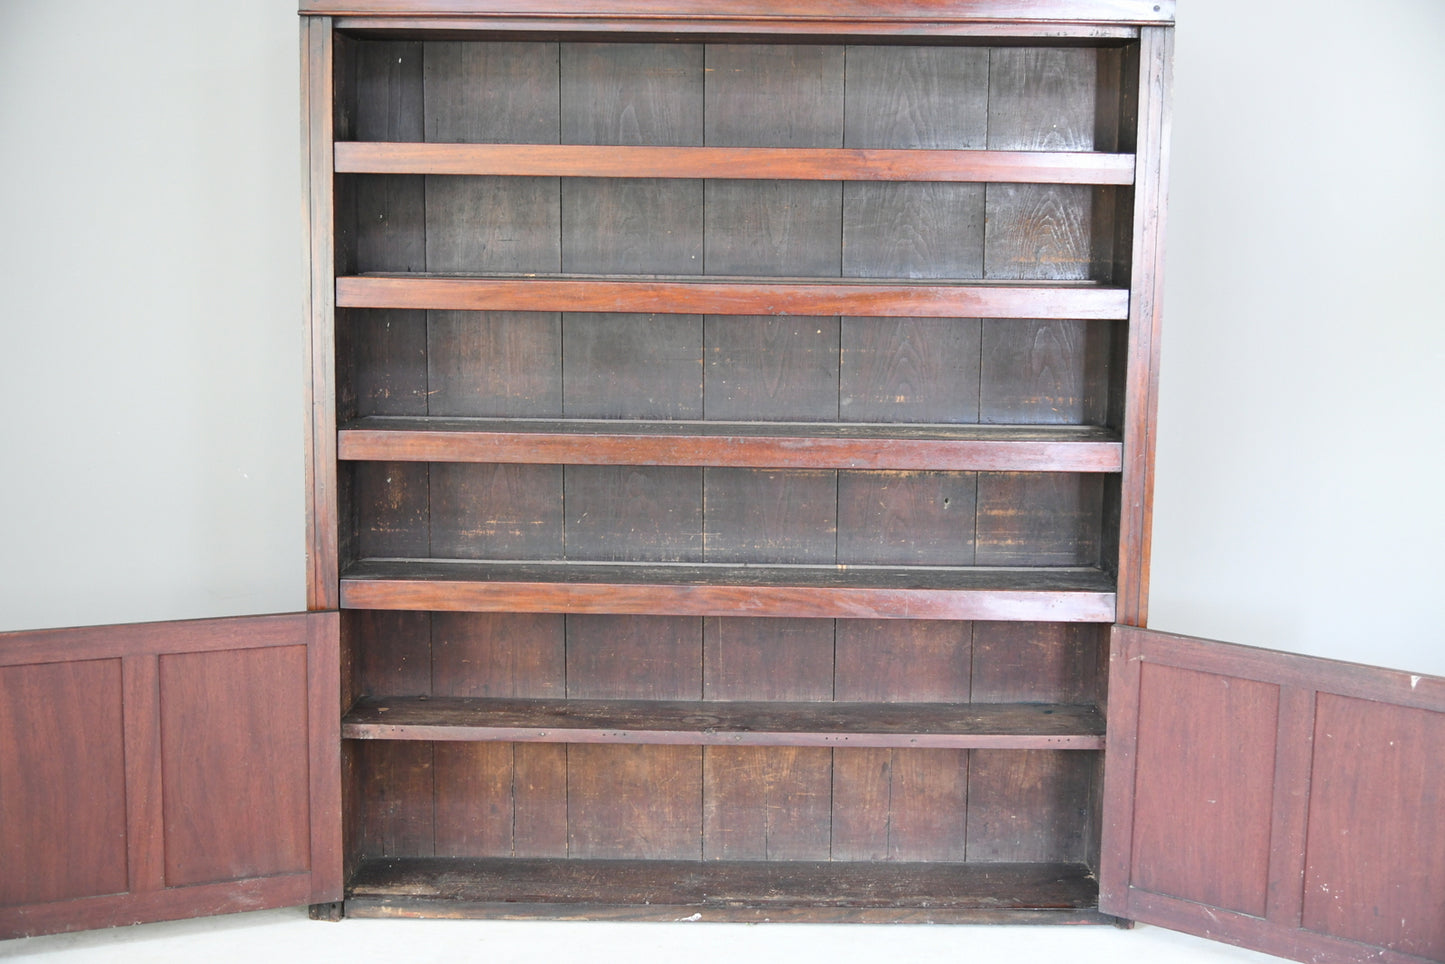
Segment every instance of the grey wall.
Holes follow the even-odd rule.
[[[0,426],[0,629],[289,610],[304,606],[297,31],[294,0],[85,2],[0,1]],[[1445,214],[1445,6],[1435,0],[1318,0],[1305,8],[1291,0],[1181,0],[1151,624],[1157,627],[1444,674],[1445,498],[1445,300],[1441,296]]]

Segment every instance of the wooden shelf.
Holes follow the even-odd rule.
[[[341,607],[350,609],[696,615],[744,615],[785,617],[1024,620],[1066,622],[1113,622],[1115,601],[1112,576],[1095,568],[910,567],[477,561],[370,559],[353,563],[341,578]]]
[[[336,306],[344,308],[765,315],[1125,320],[1129,310],[1129,290],[1090,283],[1012,283],[875,280],[804,281],[748,278],[660,279],[643,276],[625,278],[558,275],[506,276],[443,276],[414,273],[347,276],[336,279]]]
[[[345,173],[718,179],[952,182],[1132,185],[1136,158],[1130,154],[1084,152],[688,147],[340,142],[335,145],[335,171]]]
[[[1103,746],[1104,719],[1094,705],[798,702],[628,701],[546,699],[396,698],[367,697],[359,701],[343,719],[342,736],[350,739],[732,746],[808,746],[902,748],[1098,750]]]
[[[891,863],[479,858],[372,858],[362,862],[346,890],[346,914],[355,917],[435,916],[526,919],[561,918],[714,921],[814,921],[1066,923],[1109,920],[1095,911],[1098,883],[1085,865],[1068,863]]]
[[[612,464],[678,466],[728,465],[737,467],[992,471],[1116,472],[1122,468],[1122,445],[1116,432],[1096,426],[1038,426],[730,422],[575,419],[571,420],[391,417],[368,417],[351,422],[338,433],[338,455],[342,460],[554,464]]]

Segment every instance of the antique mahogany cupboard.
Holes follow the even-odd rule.
[[[1145,619],[1173,0],[312,0],[302,5],[309,252],[309,614],[8,634],[0,647],[0,933],[10,936],[305,902],[321,915],[1015,922],[1141,919],[1306,960],[1445,960],[1445,680],[1149,633]]]

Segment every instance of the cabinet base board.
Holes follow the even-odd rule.
[[[994,864],[695,861],[474,858],[379,858],[364,861],[347,890],[344,913],[350,917],[419,917],[500,919],[912,923],[1114,923],[1114,918],[1098,912],[1096,879],[1085,865],[1060,863]]]

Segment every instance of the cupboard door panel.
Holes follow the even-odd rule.
[[[341,891],[338,620],[334,612],[0,634],[0,939],[103,926],[337,900]]]
[[[1445,752],[1445,679],[1115,626],[1112,644],[1100,910],[1300,960],[1415,962],[1445,960],[1445,778],[1438,764]]]

